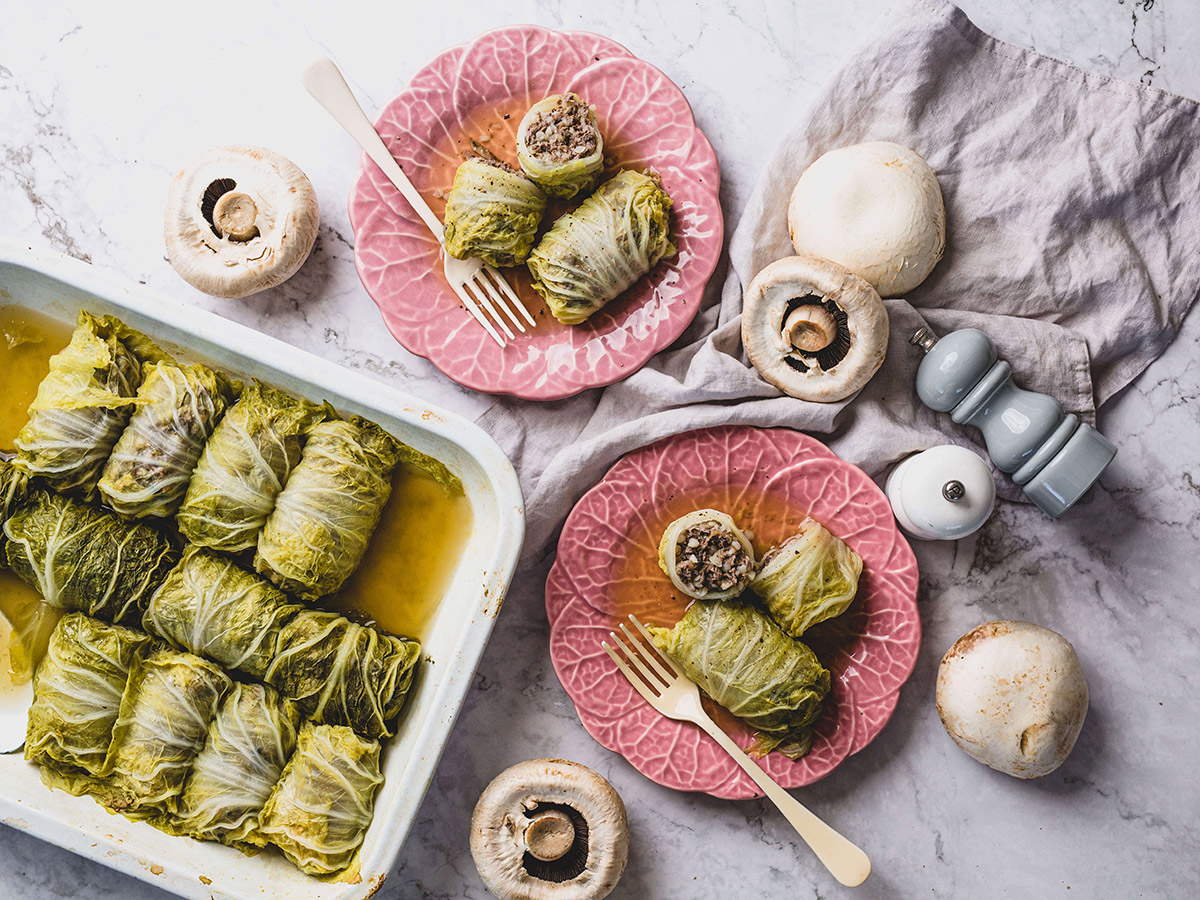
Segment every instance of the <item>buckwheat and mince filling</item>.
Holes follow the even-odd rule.
[[[739,583],[747,581],[752,574],[752,561],[741,543],[730,530],[717,522],[707,521],[688,528],[678,536],[675,552],[676,573],[681,581],[698,594],[729,590]]]
[[[574,95],[563,95],[555,105],[536,114],[529,124],[526,133],[526,144],[530,154],[541,160],[559,163],[588,157],[597,151],[599,136],[594,125],[590,106]]]

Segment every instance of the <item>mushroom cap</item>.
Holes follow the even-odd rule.
[[[797,253],[831,259],[867,280],[882,297],[901,296],[921,284],[941,258],[945,247],[945,209],[936,174],[920,155],[905,146],[889,142],[870,142],[834,150],[818,158],[802,174],[793,191],[788,210],[789,233]]]
[[[169,262],[187,282],[205,293],[224,298],[240,298],[277,285],[293,275],[309,255],[318,232],[318,206],[315,192],[307,176],[290,160],[265,148],[231,145],[212,148],[192,160],[172,181],[164,220],[164,235]],[[213,218],[217,212],[228,218]]]
[[[982,624],[958,639],[940,663],[936,685],[936,706],[944,726],[957,745],[976,760],[992,768],[1019,778],[1041,777],[1057,769],[1069,755],[1081,730],[1088,706],[1087,683],[1072,645],[1059,633],[1027,622],[1000,620]]]
[[[628,854],[628,827],[625,808],[618,794],[602,776],[580,763],[556,759],[534,759],[514,765],[500,773],[482,793],[472,815],[470,847],[478,872],[488,890],[501,900],[599,900],[612,892],[625,868]],[[559,858],[561,871],[554,870],[554,862],[540,862],[566,845],[562,813],[571,820],[574,836],[567,852]],[[541,842],[537,853],[531,852],[531,841]]]
[[[888,346],[888,314],[881,299],[869,283],[842,266],[826,259],[796,256],[775,261],[758,273],[745,293],[742,317],[742,337],[749,359],[764,379],[792,397],[817,402],[833,402],[847,398],[862,388],[882,365]],[[844,355],[828,368],[822,368],[818,355],[804,354],[789,344],[784,333],[789,310],[804,298],[820,299],[828,310],[831,303],[845,316],[844,326],[839,320],[840,337],[849,343]]]

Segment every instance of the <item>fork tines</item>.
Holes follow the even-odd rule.
[[[507,342],[496,330],[488,315],[510,340],[516,337],[513,331],[500,313],[504,314],[521,333],[528,331],[514,310],[518,312],[530,326],[536,326],[535,321],[508,284],[503,275],[489,265],[483,265],[468,279],[462,283],[458,292],[468,311],[503,349]]]
[[[642,623],[632,614],[628,617],[640,634],[640,639],[631,632],[623,622],[618,626],[628,642],[628,646],[615,632],[610,632],[609,636],[622,652],[621,657],[607,641],[601,642],[603,648],[625,676],[647,700],[653,702],[643,688],[648,688],[656,698],[683,674],[669,657],[656,652],[649,634]],[[634,675],[634,669],[640,675],[640,679]]]

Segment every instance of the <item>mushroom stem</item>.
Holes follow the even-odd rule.
[[[247,194],[236,191],[229,191],[218,199],[213,210],[213,221],[215,226],[222,235],[233,241],[243,242],[248,241],[259,235],[259,230],[255,223],[258,211],[254,200]]]
[[[526,830],[526,842],[530,853],[536,858],[544,862],[549,862],[562,858],[571,848],[575,839],[575,828],[569,817],[560,810],[551,809],[539,814],[531,819]]]
[[[797,307],[786,319],[783,326],[784,339],[798,350],[813,353],[823,349],[832,343],[837,333],[837,325],[832,315],[821,305],[808,303]]]

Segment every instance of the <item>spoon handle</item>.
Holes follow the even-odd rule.
[[[841,884],[852,887],[862,884],[870,874],[872,864],[864,851],[819,818],[773,780],[723,731],[704,715],[706,721],[694,720],[723,747],[764,792],[831,873]]]
[[[397,188],[439,241],[443,241],[443,225],[424,200],[393,157],[357,101],[339,69],[331,59],[323,57],[311,63],[302,73],[301,82],[308,92],[320,103],[360,146]]]

